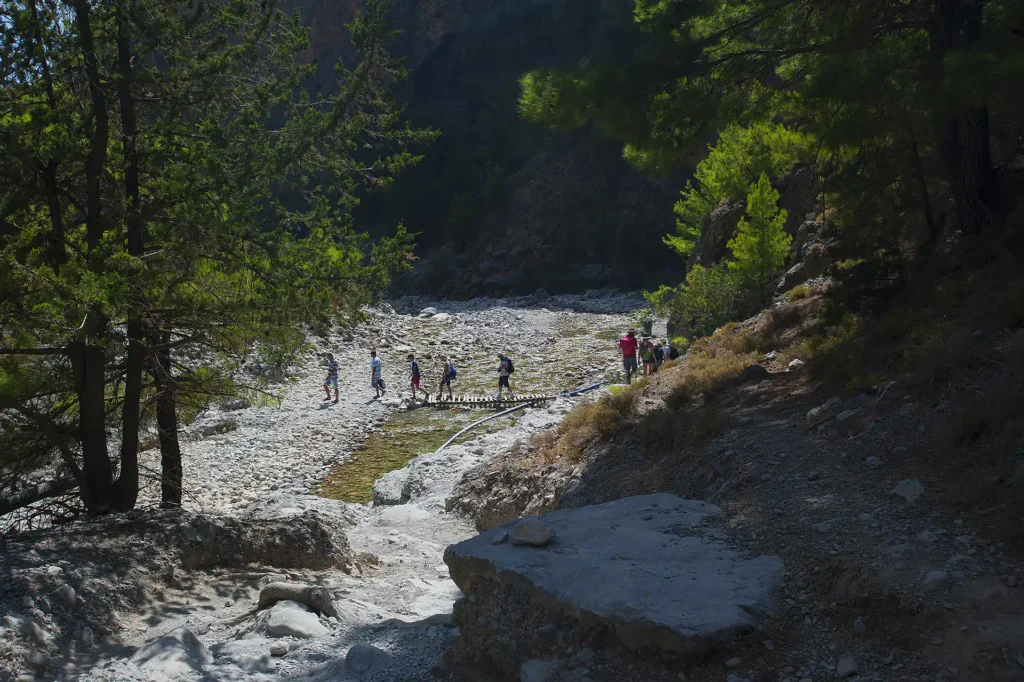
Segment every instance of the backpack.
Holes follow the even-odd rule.
[[[508,373],[510,375],[514,373],[514,367],[512,359],[506,356],[506,370]]]
[[[454,362],[449,362],[449,369],[448,378],[455,379],[457,374],[456,369]]]

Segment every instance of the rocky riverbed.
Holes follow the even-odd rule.
[[[310,350],[271,387],[281,400],[271,405],[228,404],[211,408],[190,426],[184,438],[185,511],[149,512],[157,500],[158,451],[144,452],[143,464],[153,476],[144,490],[142,509],[123,521],[109,520],[80,524],[81,532],[47,531],[7,541],[0,551],[12,579],[0,590],[0,679],[32,679],[151,680],[167,678],[271,680],[304,676],[316,680],[414,680],[427,678],[455,631],[449,616],[459,592],[441,558],[446,547],[476,534],[470,522],[445,510],[445,499],[463,472],[537,432],[554,427],[577,399],[563,399],[515,413],[500,430],[468,437],[440,453],[425,452],[383,482],[378,502],[407,501],[402,505],[349,503],[321,496],[326,479],[344,477],[349,464],[363,477],[374,475],[373,452],[362,448],[368,436],[387,433],[389,415],[407,407],[409,351],[419,357],[426,387],[434,389],[443,357],[454,357],[459,370],[455,393],[487,395],[496,389],[497,352],[515,357],[514,389],[527,393],[552,393],[616,375],[615,339],[641,301],[634,295],[591,294],[586,296],[451,303],[406,299],[369,312],[366,324],[325,338],[312,337]],[[337,603],[337,614],[328,616],[281,604],[256,612],[259,591],[276,580],[325,587]],[[340,360],[340,403],[321,403],[325,352]],[[389,395],[377,401],[370,386],[369,351],[373,346],[382,356]],[[343,529],[348,543],[318,555],[318,544],[337,529]],[[283,523],[272,542],[255,537],[251,530]],[[403,463],[381,458],[380,475]],[[423,449],[434,450],[438,433],[430,432]],[[385,499],[397,482],[400,500]],[[194,569],[185,557],[207,557]]]

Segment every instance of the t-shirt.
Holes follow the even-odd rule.
[[[374,357],[371,361],[371,366],[372,372],[374,377],[379,377],[381,374],[382,362],[379,357]]]
[[[508,366],[508,360],[502,360],[499,366],[499,376],[504,376],[502,377],[510,376],[507,370]]]
[[[671,347],[668,343],[662,347],[662,357],[663,361],[668,362],[671,358]]]
[[[638,343],[635,337],[623,336],[619,341],[620,347],[623,357],[635,357],[638,345]]]
[[[645,363],[652,362],[654,361],[654,356],[649,346],[645,345],[640,349],[641,357]]]
[[[337,375],[339,367],[339,363],[336,359],[328,360],[328,377]]]
[[[411,371],[413,377],[420,377],[420,371],[419,366],[417,361],[413,360],[411,364]]]

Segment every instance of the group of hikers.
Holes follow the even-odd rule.
[[[510,384],[510,378],[515,370],[513,360],[504,354],[498,354],[498,390],[497,399],[501,399],[503,389],[507,391],[509,398],[514,398]],[[323,385],[326,395],[324,402],[332,402],[331,389],[334,390],[333,403],[338,403],[339,397],[338,379],[339,363],[331,353],[327,353],[327,376]],[[386,385],[382,376],[383,363],[375,349],[370,351],[371,387],[376,391],[376,398],[382,398],[386,393]],[[446,388],[449,400],[453,398],[451,384],[458,377],[454,359],[450,357],[444,360],[441,369],[441,377],[437,392],[439,397],[443,397]],[[417,398],[417,392],[422,392],[428,400],[430,393],[421,387],[422,372],[414,354],[410,353],[405,360],[409,363],[410,385],[413,400]]]
[[[619,346],[623,361],[623,368],[625,372],[627,383],[631,383],[633,375],[640,371],[641,365],[644,378],[653,375],[661,365],[678,357],[678,351],[665,339],[657,341],[646,335],[637,340],[637,330],[631,327],[619,340]]]
[[[666,340],[655,341],[647,334],[638,340],[636,329],[630,328],[619,340],[627,384],[631,382],[634,374],[642,371],[645,377],[652,375],[663,363],[678,357],[676,349]],[[508,356],[499,353],[496,371],[498,375],[497,400],[501,399],[504,390],[510,398],[515,398],[509,380],[515,369],[513,361]],[[324,402],[332,401],[331,389],[333,388],[333,402],[337,403],[339,399],[338,376],[339,364],[332,354],[327,353],[327,376],[323,385],[326,395]],[[383,363],[375,349],[370,351],[371,387],[375,390],[377,399],[384,397],[387,390],[382,374]],[[443,362],[440,373],[441,377],[437,392],[439,398],[443,398],[446,388],[448,398],[452,399],[452,382],[457,376],[454,358],[448,357]],[[409,353],[406,360],[409,364],[410,387],[413,401],[420,391],[429,400],[430,393],[421,387],[422,372],[414,353]]]

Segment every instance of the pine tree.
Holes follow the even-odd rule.
[[[777,208],[779,193],[773,188],[767,175],[763,173],[752,187],[747,199],[747,213],[749,217],[740,220],[736,236],[727,244],[734,258],[728,264],[730,269],[764,301],[771,295],[767,287],[784,264],[792,239],[785,231],[787,212]]]
[[[385,47],[396,36],[386,23],[388,0],[369,0],[350,28],[361,58],[351,68],[339,65],[336,97],[310,97],[301,87],[311,70],[301,59],[308,35],[295,19],[259,0],[193,5],[152,0],[117,0],[107,3],[19,0],[0,7],[0,110],[3,114],[0,150],[7,160],[0,172],[0,490],[13,488],[23,471],[52,464],[78,486],[86,509],[99,513],[133,508],[138,494],[138,430],[143,418],[156,417],[167,470],[164,501],[180,504],[180,461],[176,424],[182,401],[198,403],[233,389],[230,371],[258,340],[266,351],[295,349],[300,335],[292,329],[300,322],[322,323],[339,315],[353,320],[404,264],[412,239],[399,224],[394,236],[372,243],[354,228],[352,212],[366,192],[386,187],[394,176],[420,159],[410,149],[430,141],[435,133],[406,126],[388,86],[405,76]],[[197,366],[175,360],[189,346],[202,346],[219,354],[217,366]],[[118,454],[108,452],[108,433],[118,436]]]

